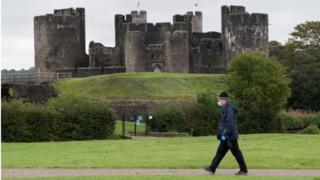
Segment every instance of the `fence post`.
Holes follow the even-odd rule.
[[[134,126],[134,136],[136,136],[137,124],[137,115],[135,115]]]
[[[121,115],[122,119],[121,117],[122,121],[122,137],[125,138],[125,118],[124,114]]]

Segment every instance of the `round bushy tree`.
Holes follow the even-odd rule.
[[[269,58],[262,54],[255,52],[248,52],[246,53],[240,54],[233,59],[231,61],[228,68],[227,83],[228,90],[238,105],[239,109],[238,118],[240,131],[248,133],[261,132],[272,132],[280,130],[282,126],[277,117],[278,114],[285,104],[287,99],[290,94],[289,85],[289,79],[286,78],[284,74],[284,69],[281,64],[274,60]]]
[[[294,29],[294,31],[290,34],[291,36],[283,47],[280,52],[279,61],[284,64],[287,68],[289,77],[292,79],[291,88],[291,96],[288,101],[288,108],[301,110],[308,111],[320,111],[320,21],[307,21],[304,23],[298,24]]]

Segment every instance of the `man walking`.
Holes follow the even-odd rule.
[[[238,175],[245,175],[248,173],[246,164],[243,156],[238,144],[237,140],[239,135],[237,125],[236,113],[237,113],[236,107],[229,102],[228,95],[226,92],[222,92],[219,96],[218,101],[218,105],[222,107],[220,114],[220,118],[219,120],[217,133],[217,137],[220,141],[220,144],[210,166],[205,169],[214,174],[219,164],[225,155],[228,151],[230,149],[233,155],[237,161],[241,170],[235,174]]]

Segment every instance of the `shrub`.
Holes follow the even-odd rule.
[[[280,118],[284,123],[286,129],[289,130],[301,130],[308,127],[313,125],[319,127],[320,127],[320,113],[309,113],[298,111],[290,111],[288,112],[281,112],[280,114]]]
[[[22,141],[27,141],[29,136],[30,136],[30,133],[28,125],[26,121],[26,117],[27,115],[23,110],[26,105],[24,105],[22,101],[16,101],[14,100],[9,103],[9,102],[2,101],[1,113],[1,117],[2,121],[1,130],[2,131],[1,136],[2,141],[8,142],[11,141],[19,142]]]
[[[3,102],[1,111],[2,113],[2,140],[8,142],[18,142],[41,141],[68,140],[100,139],[103,139],[113,134],[115,123],[115,117],[112,112],[100,104],[92,103],[73,96],[66,96],[53,99],[51,99],[48,105],[37,105],[21,101],[13,100],[10,102]]]
[[[187,124],[189,124],[189,128],[193,136],[217,134],[216,133],[218,118],[218,110],[216,102],[216,98],[214,94],[212,93],[207,92],[205,93],[199,94],[197,97],[197,102],[186,109],[186,112]]]
[[[97,139],[103,139],[107,137],[112,135],[115,128],[115,118],[114,114],[105,107],[98,103],[94,103],[75,96],[65,96],[50,100],[48,106],[52,109],[57,112],[56,119],[57,123],[56,124],[55,131],[60,140],[74,140]]]
[[[48,141],[53,140],[57,137],[55,137],[54,126],[55,123],[54,118],[54,112],[49,111],[46,107],[40,105],[36,105],[31,103],[24,104],[27,106],[24,110],[24,113],[26,113],[26,122],[28,126],[29,134],[28,141]]]
[[[153,111],[152,114],[154,118],[150,123],[150,128],[152,131],[165,132],[171,131],[178,132],[188,132],[195,136],[215,134],[216,133],[218,112],[217,110],[215,98],[213,93],[205,92],[206,93],[199,94],[195,103],[191,104],[191,105],[179,107],[175,106],[171,106],[161,107]]]
[[[170,131],[173,132],[186,132],[188,128],[185,122],[185,115],[183,109],[184,108],[173,106],[165,106],[159,108],[152,111],[153,118],[154,119],[149,122],[150,128],[153,131],[162,132],[166,132]]]
[[[310,125],[315,125],[319,127],[320,129],[320,113],[316,113],[314,114],[310,114],[303,117],[302,118],[303,124],[304,122],[304,127],[306,127]]]
[[[44,106],[38,105],[21,101],[23,100],[13,100],[9,102],[3,102],[2,107],[2,140],[7,142],[12,141],[18,142],[41,141],[46,141],[54,139],[53,125],[54,123],[52,113],[48,111]]]
[[[301,132],[304,134],[320,134],[320,128],[319,130],[318,126],[314,125],[311,125],[309,126]]]
[[[228,90],[233,97],[234,97],[239,108],[238,119],[240,131],[245,133],[270,132],[281,131],[281,122],[278,121],[278,114],[285,104],[290,93],[289,88],[289,81],[285,78],[284,69],[277,61],[268,58],[262,54],[254,52],[250,52],[237,55],[230,63],[228,68],[227,83]]]
[[[293,130],[302,129],[304,128],[304,124],[301,118],[295,116],[291,114],[282,112],[281,114],[280,112],[280,116],[282,120],[285,125],[285,128],[288,130]]]

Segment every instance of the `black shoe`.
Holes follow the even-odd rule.
[[[215,174],[215,170],[213,168],[209,167],[205,167],[204,169],[214,175]]]
[[[235,175],[247,175],[248,173],[248,171],[244,171],[240,170],[239,172],[235,173]]]

